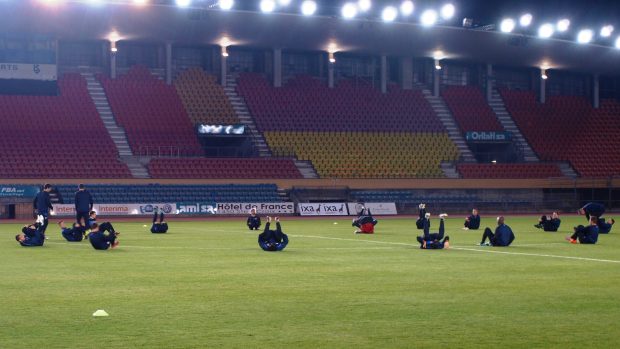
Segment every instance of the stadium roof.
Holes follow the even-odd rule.
[[[335,43],[338,51],[377,55],[427,57],[441,56],[441,58],[490,63],[503,66],[542,67],[600,74],[617,75],[620,70],[620,50],[607,46],[577,44],[574,40],[542,39],[533,36],[467,29],[456,26],[439,26],[428,28],[412,23],[385,23],[380,21],[364,19],[345,20],[336,17],[320,16],[305,17],[295,14],[276,13],[268,14],[240,10],[226,12],[217,10],[195,9],[183,9],[167,6],[136,7],[124,5],[109,5],[102,8],[73,3],[53,8],[46,7],[25,1],[0,1],[0,11],[8,15],[0,23],[0,32],[48,34],[66,40],[80,40],[107,39],[112,31],[118,32],[121,40],[130,40],[152,42],[171,42],[187,45],[219,44],[224,36],[228,37],[234,45],[268,48],[315,51],[326,51],[331,43]]]

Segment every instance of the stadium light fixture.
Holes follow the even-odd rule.
[[[307,0],[302,2],[301,7],[301,11],[304,16],[309,16],[314,15],[317,9],[317,3],[311,0]]]
[[[432,26],[437,22],[438,16],[437,12],[434,10],[430,9],[425,11],[424,11],[421,16],[421,24],[424,26],[428,27]]]
[[[437,70],[441,70],[442,68],[441,63],[440,65],[440,61],[439,59],[435,59],[434,63],[435,65],[435,69]]]
[[[611,25],[606,25],[601,28],[600,35],[601,37],[605,37],[606,38],[611,36],[614,30],[614,27]]]
[[[382,20],[386,22],[392,22],[396,19],[398,14],[398,10],[395,7],[391,6],[386,6],[382,12]]]
[[[504,33],[511,33],[515,28],[516,24],[514,20],[510,18],[505,18],[500,24],[500,31]]]
[[[569,29],[570,25],[570,20],[568,19],[561,19],[563,20],[559,20],[556,25],[556,28],[558,32],[565,32]]]
[[[276,6],[276,4],[274,0],[261,0],[260,5],[260,10],[264,13],[270,13],[274,11]]]
[[[441,18],[445,20],[449,20],[453,18],[455,14],[456,10],[455,6],[452,4],[451,3],[443,5],[440,11],[441,15]]]
[[[592,30],[588,29],[584,29],[580,31],[577,36],[577,42],[581,44],[586,44],[591,42],[593,38],[594,34]]]
[[[328,55],[329,63],[334,64],[336,63],[335,54],[334,52],[329,52]]]
[[[546,80],[548,79],[547,70],[546,68],[541,68],[541,79]]]
[[[401,15],[406,17],[412,15],[415,9],[415,6],[413,2],[409,0],[405,0],[407,1],[403,1],[400,6],[400,11]]]
[[[525,14],[520,17],[520,18],[519,22],[522,27],[527,27],[531,25],[533,21],[533,17],[532,14],[528,13]]]
[[[139,6],[143,6],[148,4],[148,0],[132,0],[133,4]]]
[[[234,4],[234,0],[220,0],[219,3],[219,5],[220,9],[225,10],[230,10],[233,8]]]
[[[553,25],[549,24],[550,23],[545,23],[539,27],[538,34],[539,37],[542,38],[550,38],[554,33],[554,29]]]
[[[367,12],[371,9],[372,5],[372,4],[371,0],[359,0],[358,3],[358,7],[360,12]]]
[[[281,6],[285,7],[291,4],[291,0],[278,0],[278,4]]]
[[[620,49],[620,36],[616,39],[615,43],[615,47],[618,49]]]
[[[191,5],[191,0],[175,0],[176,5],[180,7],[187,7]]]
[[[344,19],[351,19],[357,16],[357,11],[358,13],[357,6],[353,3],[349,2],[344,4],[341,10],[341,13]]]

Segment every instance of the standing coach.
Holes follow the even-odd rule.
[[[76,222],[83,227],[87,227],[87,225],[89,218],[89,214],[93,207],[93,200],[91,195],[85,188],[84,184],[79,184],[78,190],[75,194],[75,200]]]

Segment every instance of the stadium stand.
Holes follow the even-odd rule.
[[[503,132],[504,130],[493,111],[488,104],[482,92],[478,87],[470,86],[449,86],[442,93],[443,98],[450,109],[458,125],[463,132],[484,131],[496,131]]]
[[[374,132],[277,132],[265,132],[266,139],[271,146],[273,154],[280,156],[296,156],[301,160],[311,160],[320,177],[359,178],[414,178],[443,177],[440,165],[441,161],[454,161],[458,156],[456,148],[445,133],[412,133],[404,132],[400,133]]]
[[[516,91],[505,89],[499,89],[508,109],[516,123],[533,148],[541,159],[547,161],[568,161],[579,174],[584,177],[606,177],[620,174],[620,133],[616,130],[620,129],[620,106],[616,101],[610,100],[602,101],[600,109],[594,109],[584,97],[572,96],[550,96],[545,104],[540,104],[536,99],[536,95],[530,91]]]
[[[177,149],[181,155],[194,156],[203,155],[203,151],[199,143],[192,124],[177,93],[175,87],[167,85],[161,80],[156,77],[146,68],[142,66],[134,66],[125,74],[113,80],[102,75],[97,75],[105,90],[113,112],[119,125],[125,128],[130,146],[135,154],[139,154],[147,147],[171,147]]]
[[[503,178],[510,179],[527,179],[540,178],[563,177],[562,172],[556,164],[535,163],[534,164],[526,163],[510,163],[506,164],[458,164],[457,169],[463,178],[477,178],[482,179],[495,178],[499,179]]]
[[[251,178],[276,178],[280,179],[285,178],[302,178],[302,176],[292,160],[288,159],[260,158],[234,159],[211,159],[205,158],[169,159],[162,158],[158,159],[153,159],[148,166],[150,174],[154,178],[232,178],[236,179]]]
[[[304,75],[291,78],[283,88],[272,88],[265,78],[257,74],[241,74],[237,90],[245,99],[258,127],[262,131],[275,156],[295,156],[302,160],[311,160],[320,177],[361,178],[396,178],[441,177],[440,162],[458,159],[458,151],[447,135],[443,126],[420,91],[416,90],[403,90],[396,86],[390,86],[389,93],[383,94],[369,85],[348,80],[341,81],[335,89],[330,89],[318,79]]]
[[[178,94],[181,99],[190,119],[193,124],[224,125],[238,124],[239,121],[232,106],[228,100],[221,85],[219,85],[215,76],[207,74],[201,68],[191,68],[179,74],[175,82],[175,86]]]
[[[79,74],[66,74],[58,80],[60,96],[0,96],[0,178],[130,178],[131,174],[126,165],[119,161],[116,148],[106,130],[87,91],[86,82]]]
[[[239,185],[232,184],[228,185],[162,185],[158,184],[142,185],[108,185],[86,184],[87,188],[93,195],[95,202],[100,203],[161,203],[198,202],[209,203],[232,202],[281,202],[277,192],[277,186],[273,184]],[[73,204],[77,185],[58,185],[56,187],[63,197],[65,204]]]

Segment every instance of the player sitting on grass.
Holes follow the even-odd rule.
[[[444,220],[448,215],[444,213],[439,215],[440,220],[439,233],[430,233],[430,219],[427,219],[425,224],[424,231],[424,236],[418,236],[417,240],[420,244],[420,249],[440,249],[449,248],[449,236],[444,237],[445,230],[444,225]]]
[[[534,225],[536,228],[541,229],[548,232],[557,232],[560,226],[561,222],[559,218],[559,214],[557,212],[553,212],[551,216],[547,216],[545,215],[541,216],[541,217],[538,224]]]
[[[416,227],[421,230],[425,228],[425,222],[430,218],[430,214],[426,213],[425,206],[426,205],[422,203],[420,204],[419,205],[419,216],[416,222]]]
[[[265,251],[282,251],[287,245],[289,241],[287,235],[282,232],[280,222],[278,217],[275,217],[276,225],[276,230],[270,230],[271,217],[267,217],[268,221],[265,226],[263,233],[259,234],[258,239],[258,243],[261,248]]]
[[[578,214],[583,215],[585,215],[587,220],[589,221],[591,216],[600,217],[605,213],[605,206],[599,203],[592,203],[592,202],[587,204],[580,209],[578,210]]]
[[[259,216],[257,216],[257,211],[256,207],[253,207],[250,211],[250,215],[247,219],[247,225],[250,230],[257,230],[260,228],[261,224],[261,220]]]
[[[358,218],[352,220],[352,226],[358,228],[354,232],[354,234],[374,234],[374,226],[379,222],[373,218],[369,208],[363,208],[359,214]]]
[[[497,226],[494,233],[491,229],[487,227],[484,232],[480,246],[489,246],[506,247],[510,245],[514,240],[515,236],[513,232],[509,226],[505,224],[505,220],[503,216],[497,217]],[[490,243],[486,243],[487,237]]]
[[[72,228],[67,228],[64,223],[64,220],[57,223],[60,227],[62,236],[69,242],[79,242],[83,240],[86,230],[78,223],[73,224]]]
[[[105,222],[100,225],[95,222],[91,227],[91,231],[89,235],[89,240],[94,249],[99,250],[106,250],[110,248],[114,248],[118,246],[119,242],[117,239],[119,232],[116,232],[113,227],[109,222]]]
[[[578,244],[576,243],[585,244],[596,244],[598,237],[599,233],[599,229],[597,224],[598,220],[596,216],[590,216],[589,225],[585,227],[581,225],[574,228],[574,233],[572,236],[566,237],[566,240],[573,244]]]
[[[480,225],[480,217],[478,213],[478,210],[474,208],[473,210],[472,208],[472,213],[470,216],[466,217],[464,224],[464,230],[475,230],[479,229]]]
[[[151,233],[158,234],[167,233],[168,229],[168,225],[167,224],[164,220],[164,214],[162,211],[159,215],[159,222],[158,219],[158,215],[157,208],[154,212],[151,229],[150,228]]]
[[[22,228],[22,233],[15,236],[16,241],[20,243],[21,246],[28,247],[43,246],[45,240],[45,236],[43,232],[43,228],[42,224],[36,223],[35,224],[27,225]]]
[[[611,232],[612,227],[615,223],[615,219],[611,219],[605,220],[605,218],[600,217],[597,224],[599,229],[599,234],[607,234]]]

